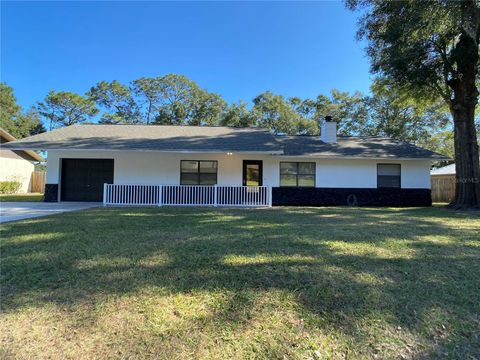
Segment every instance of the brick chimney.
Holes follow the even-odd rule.
[[[337,125],[336,123],[331,116],[325,116],[324,120],[321,121],[321,140],[326,143],[336,143],[337,141]]]

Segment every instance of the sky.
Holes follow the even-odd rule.
[[[365,44],[355,40],[357,14],[348,11],[341,2],[142,2],[9,2],[1,1],[1,38],[0,79],[13,87],[19,104],[26,108],[43,99],[49,90],[70,91],[82,94],[100,80],[117,80],[124,83],[142,77],[153,77],[172,73],[183,74],[195,81],[203,88],[221,95],[229,102],[241,100],[249,102],[258,94],[267,90],[286,96],[315,97],[319,94],[328,94],[331,89],[368,92],[371,81],[369,63],[364,51]]]

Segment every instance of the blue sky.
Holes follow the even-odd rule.
[[[1,79],[13,87],[19,103],[25,108],[42,99],[50,89],[84,93],[98,81],[115,79],[126,83],[133,79],[174,73],[183,74],[194,80],[202,87],[220,94],[229,102],[241,99],[250,102],[255,95],[267,90],[287,96],[314,97],[335,88],[346,91],[368,91],[370,83],[369,64],[363,50],[364,44],[357,42],[355,36],[357,15],[346,10],[342,2],[289,3],[253,2],[242,3],[230,2],[189,3],[139,2],[1,2]]]

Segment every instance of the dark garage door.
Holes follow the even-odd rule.
[[[113,175],[114,163],[113,159],[62,159],[61,199],[63,201],[83,201],[94,202],[103,200],[103,183],[113,183]]]

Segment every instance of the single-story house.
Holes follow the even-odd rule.
[[[332,205],[409,206],[431,206],[430,163],[446,157],[405,142],[383,137],[349,137],[337,136],[337,124],[328,117],[321,123],[321,136],[276,136],[267,130],[258,128],[134,125],[74,125],[16,141],[7,146],[11,149],[43,150],[49,152],[45,201],[102,201],[106,204],[213,205],[241,206],[246,205],[307,205],[311,206]]]
[[[0,127],[0,182],[9,181],[15,181],[20,183],[19,193],[27,193],[31,191],[32,187],[32,177],[35,167],[34,163],[45,161],[42,157],[34,151],[26,149],[24,150],[15,150],[7,149],[5,144],[16,140],[17,139],[4,129]]]

